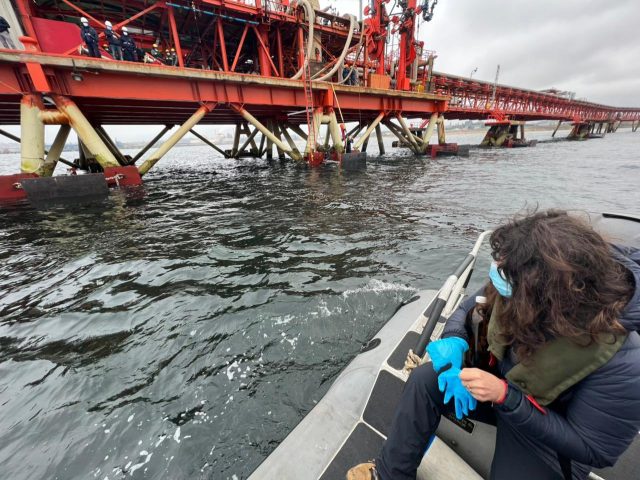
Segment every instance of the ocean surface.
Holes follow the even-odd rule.
[[[0,208],[0,479],[244,479],[321,398],[339,372],[415,290],[438,287],[462,259],[481,231],[494,227],[521,209],[557,207],[587,211],[640,212],[640,134],[622,130],[615,134],[585,142],[543,143],[534,148],[507,150],[472,150],[468,158],[419,159],[397,149],[380,158],[373,141],[366,171],[343,172],[333,164],[311,169],[285,162],[250,159],[225,160],[207,146],[176,148],[147,175],[144,186],[129,192],[113,191],[104,203],[55,205],[39,209],[26,205]],[[18,171],[19,155],[0,155],[0,174]],[[478,143],[480,134],[448,137],[451,142]],[[538,132],[528,136],[548,139],[551,132]]]

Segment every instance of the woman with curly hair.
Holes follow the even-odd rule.
[[[640,428],[640,304],[640,250],[609,244],[587,224],[565,212],[551,210],[518,218],[495,230],[491,236],[493,262],[489,274],[490,282],[476,294],[485,298],[479,309],[485,317],[482,355],[489,360],[479,368],[464,368],[463,361],[472,339],[467,319],[476,305],[475,295],[464,300],[448,321],[441,339],[433,342],[426,348],[432,361],[415,369],[407,382],[385,445],[376,461],[356,466],[346,475],[349,480],[381,479],[386,480],[415,479],[417,469],[443,415],[453,413],[460,419],[465,415],[497,426],[496,447],[491,469],[491,479],[582,479],[586,479],[591,469],[612,466],[638,435]]]

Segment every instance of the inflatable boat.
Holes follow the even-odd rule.
[[[472,275],[482,245],[491,232],[483,232],[470,252],[438,291],[428,290],[420,292],[401,306],[395,314],[342,372],[322,399],[250,476],[250,480],[343,480],[349,468],[377,456],[389,431],[395,408],[408,376],[404,363],[409,349],[422,352],[429,340],[439,338],[446,322],[463,297]],[[460,480],[488,480],[495,441],[495,427],[468,419],[461,421],[444,417],[441,422],[434,441],[426,452],[418,471],[417,479]],[[617,214],[588,215],[592,225],[612,242],[640,248],[640,216]],[[640,478],[640,439],[637,439],[613,467],[592,472],[589,478],[593,480],[631,480]]]

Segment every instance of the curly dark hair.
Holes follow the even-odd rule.
[[[505,301],[498,323],[502,333],[520,360],[525,361],[549,340],[559,337],[569,338],[577,344],[587,346],[596,341],[599,334],[624,334],[625,330],[617,319],[632,296],[635,287],[631,272],[615,260],[606,241],[585,222],[560,210],[548,210],[517,217],[494,231],[490,238],[493,257],[513,288],[513,296]],[[495,294],[495,289],[489,288],[487,292],[492,298]]]

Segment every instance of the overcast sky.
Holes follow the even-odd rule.
[[[611,105],[640,107],[640,0],[439,0],[432,21],[420,27],[420,36],[429,50],[435,50],[438,56],[435,66],[437,71],[466,76],[477,66],[476,78],[493,82],[497,64],[501,66],[499,83],[538,90],[553,87],[576,92],[577,97]],[[358,0],[328,0],[339,9],[357,13]],[[327,4],[327,0],[320,0],[322,5]]]
[[[432,22],[420,25],[420,38],[426,42],[426,48],[437,51],[436,70],[467,77],[477,66],[476,78],[493,82],[497,64],[501,66],[499,83],[537,90],[553,87],[576,92],[578,98],[610,105],[640,107],[640,0],[439,0]],[[118,139],[127,141],[153,136],[158,128],[142,127],[133,129],[125,127],[108,127]],[[322,6],[335,5],[341,13],[358,13],[358,0],[320,0]],[[51,141],[56,131],[48,128],[46,140]],[[200,127],[206,135],[214,127]],[[16,134],[19,128],[11,128]]]

